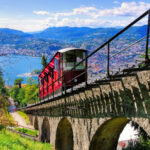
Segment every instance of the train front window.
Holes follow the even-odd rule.
[[[83,60],[84,58],[85,60],[85,55],[86,53],[82,51],[76,51],[76,64],[77,64]],[[81,63],[75,68],[78,69],[85,69],[85,61]]]
[[[70,70],[74,67],[76,59],[74,51],[69,51],[63,54],[63,69],[66,70]]]
[[[85,59],[85,57],[86,53],[83,51],[75,50],[77,51],[69,51],[63,54],[63,69],[66,70],[71,70],[73,67],[84,59]],[[85,62],[83,62],[78,66],[76,68],[77,70],[81,69],[85,69]]]

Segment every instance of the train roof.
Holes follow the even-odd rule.
[[[59,50],[58,52],[63,53],[68,52],[66,51],[77,50],[86,51],[88,50],[84,49],[69,47],[71,48],[67,48]]]

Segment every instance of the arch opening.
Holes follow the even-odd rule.
[[[34,126],[35,129],[38,130],[39,130],[39,126],[37,117],[35,117]]]
[[[134,139],[135,137],[137,141],[139,137],[139,135],[142,135],[144,139],[148,138],[148,137],[147,133],[143,130],[143,128],[139,126],[136,122],[131,121],[125,117],[117,117],[112,119],[111,119],[103,123],[97,130],[91,141],[90,145],[89,150],[113,150],[120,149],[124,148],[128,146],[128,142],[131,142],[131,134],[139,134],[135,136],[132,135]],[[122,136],[125,140],[126,141],[119,142],[123,139],[119,138]],[[133,132],[133,131],[135,132],[130,134],[126,132]],[[119,147],[119,145],[120,143],[122,147]],[[123,135],[122,135],[123,133],[127,133]],[[126,130],[125,132],[123,131]]]
[[[137,123],[133,121],[129,121],[131,122],[127,123],[120,135],[119,140],[118,138],[118,143],[117,150],[124,149],[141,149],[145,148],[143,146],[140,142],[140,136],[142,137],[143,141],[143,142],[149,140],[149,137],[145,130]]]
[[[50,127],[48,118],[46,118],[48,117],[44,118],[42,126],[42,131],[41,140],[42,142],[46,142],[49,143],[50,141]]]
[[[56,150],[73,150],[73,144],[74,146],[73,137],[73,132],[71,124],[68,120],[67,118],[63,118],[59,123],[57,128],[56,137],[55,146]]]
[[[116,150],[118,142],[118,141],[120,134],[124,128],[125,126],[129,121],[127,118],[123,117],[116,117],[118,118],[114,118],[107,121],[102,124],[97,130],[95,134],[92,139],[91,143],[90,144],[89,150]]]

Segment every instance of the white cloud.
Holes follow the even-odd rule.
[[[39,19],[18,19],[20,20],[16,19],[4,18],[0,18],[0,28],[10,28],[19,30],[24,31],[30,32],[31,31],[35,31],[42,30],[47,27],[46,23],[45,25],[46,19],[40,20],[42,19],[37,20]]]
[[[49,15],[55,17],[69,16],[84,15],[95,17],[95,18],[103,16],[136,16],[141,14],[150,8],[150,3],[141,2],[135,3],[137,2],[123,2],[119,7],[115,7],[111,9],[98,9],[94,7],[85,7],[75,8],[70,12],[63,12],[53,13],[45,11],[33,11],[35,14],[40,15]],[[114,3],[118,3],[118,1],[114,1]]]
[[[50,13],[46,11],[33,11],[34,14],[39,15],[49,15]]]
[[[109,27],[120,26],[124,26],[128,24],[138,16],[145,12],[146,10],[150,8],[150,3],[141,2],[135,3],[137,2],[124,2],[119,6],[121,7],[115,7],[111,9],[98,9],[94,7],[82,7],[73,9],[71,12],[60,12],[53,14],[55,13],[50,13],[49,18],[47,18],[47,24],[50,26],[83,26],[94,27],[105,26]],[[143,21],[139,23],[141,24],[141,25],[147,22]],[[116,17],[119,17],[123,19],[119,19]]]
[[[40,14],[40,19],[23,19],[23,16],[20,21],[20,19],[0,18],[0,27],[5,27],[9,25],[10,28],[19,29],[19,30],[28,31],[34,31],[41,30],[48,27],[58,26],[56,27],[63,26],[82,27],[82,26],[91,27],[107,27],[124,26],[128,24],[137,17],[143,13],[150,8],[150,3],[140,2],[123,2],[119,6],[109,9],[99,9],[95,7],[83,7],[75,8],[68,12],[55,12],[57,13],[50,12],[43,10],[37,11],[33,11],[33,13],[37,15],[35,18],[38,18]],[[142,25],[147,22],[143,19],[141,23],[140,21],[140,25]],[[41,19],[42,16],[43,19]]]
[[[113,1],[114,4],[118,4],[120,2],[116,1]]]
[[[120,7],[116,7],[112,9],[109,9],[99,10],[95,17],[98,18],[96,17],[105,16],[137,16],[143,13],[147,10],[150,9],[150,3],[140,2],[139,3],[133,2],[123,2]]]

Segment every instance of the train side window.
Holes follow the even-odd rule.
[[[55,70],[58,71],[59,71],[59,63],[57,59],[55,59],[54,62]]]

